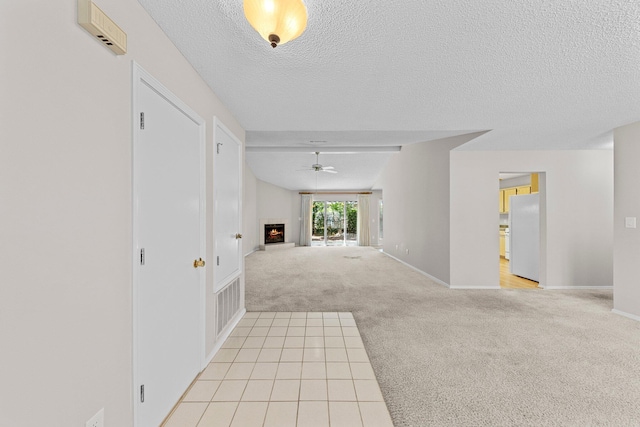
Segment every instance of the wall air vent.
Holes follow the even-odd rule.
[[[240,302],[241,304],[241,293],[240,278],[236,279],[216,294],[217,304],[217,334],[218,336],[229,326],[230,322],[241,309]]]
[[[100,9],[90,0],[78,0],[78,23],[90,33],[98,39],[108,48],[118,55],[122,55],[126,54],[127,46],[127,34],[121,29]]]

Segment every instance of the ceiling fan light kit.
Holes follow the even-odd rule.
[[[338,173],[333,166],[323,166],[323,165],[319,163],[319,156],[320,152],[315,152],[316,156],[316,163],[311,165],[311,167],[307,169],[303,169],[303,171],[310,170],[308,171],[323,172],[331,173],[335,174]]]
[[[302,0],[244,0],[244,11],[246,19],[251,25],[273,48],[286,43],[300,36],[306,28],[307,18],[307,12],[305,4]]]
[[[316,156],[316,163],[311,166],[312,169],[316,172],[318,172],[336,173],[338,172],[332,169],[336,169],[332,166],[324,166],[321,164],[319,164],[319,156],[320,152],[317,151],[315,152]]]

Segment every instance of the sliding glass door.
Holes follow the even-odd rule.
[[[312,246],[334,246],[357,245],[357,202],[353,201],[316,201],[313,203],[312,220]]]

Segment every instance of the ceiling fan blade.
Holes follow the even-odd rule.
[[[334,170],[329,170],[323,169],[320,171],[328,173],[337,174],[338,172]]]
[[[327,169],[336,169],[332,166],[323,166],[322,168],[326,170]]]

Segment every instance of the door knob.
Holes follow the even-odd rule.
[[[194,260],[193,266],[195,267],[193,268],[204,267],[205,265],[205,261],[200,258],[198,260]]]
[[[236,240],[237,239],[241,239],[242,238],[242,234],[238,233],[235,235]]]

